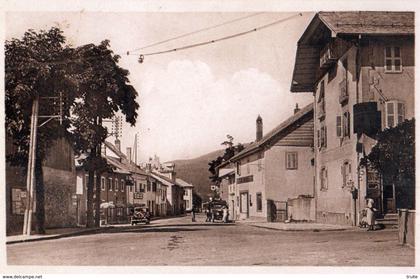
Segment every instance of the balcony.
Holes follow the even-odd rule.
[[[338,58],[333,51],[332,46],[332,44],[327,44],[327,46],[321,51],[320,56],[320,68],[323,69],[327,69],[331,66],[337,62]]]
[[[343,105],[347,103],[348,103],[349,96],[348,91],[348,85],[347,80],[344,80],[339,83],[340,92],[339,97],[339,102],[342,106]]]

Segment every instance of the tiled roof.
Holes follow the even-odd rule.
[[[321,20],[329,29],[337,34],[414,34],[414,12],[396,12],[374,11],[367,11],[347,12],[319,12],[318,15]]]
[[[176,178],[176,182],[179,186],[184,187],[193,187],[193,185],[179,178]]]
[[[288,127],[307,114],[313,111],[313,103],[311,103],[300,110],[292,116],[287,119],[279,125],[263,136],[264,137],[260,140],[252,143],[242,151],[233,157],[232,156],[231,161],[234,161],[245,156],[246,155],[250,153],[253,153],[261,147],[268,143],[269,141]]]
[[[107,162],[107,163],[113,167],[114,171],[115,172],[125,174],[130,174],[130,172],[129,170],[124,164],[120,162],[118,158],[115,158],[110,156],[106,156]]]
[[[154,172],[150,173],[150,176],[159,181],[165,185],[170,186],[175,184],[169,179],[168,178],[158,174]]]

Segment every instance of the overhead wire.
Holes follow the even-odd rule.
[[[223,41],[242,36],[247,34],[265,29],[292,19],[298,16],[302,16],[302,14],[300,13],[284,18],[280,19],[270,23],[245,31],[226,36],[216,39],[202,42],[183,46],[176,48],[165,50],[153,52],[148,53],[140,54],[139,58],[139,62],[142,63],[144,58],[144,57],[149,56],[158,55],[173,52],[184,50],[201,46],[214,43]]]
[[[154,43],[137,48],[127,52],[129,53],[144,49],[156,46],[175,40],[206,31],[220,27],[229,24],[260,15],[266,13],[264,12],[258,12],[260,13],[256,13],[249,15],[237,18],[214,25],[210,26],[190,32],[186,33],[167,39]]]

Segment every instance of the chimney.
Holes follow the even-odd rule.
[[[115,146],[117,149],[117,150],[121,151],[121,143],[119,139],[117,138],[115,141]]]
[[[132,158],[131,154],[132,156],[131,152],[132,154],[131,149],[131,147],[127,147],[126,150],[126,154],[128,162],[131,163],[132,159],[131,156]]]
[[[262,139],[263,135],[263,123],[262,119],[260,115],[259,114],[256,120],[256,141],[258,141]]]
[[[300,108],[298,107],[298,103],[296,103],[296,106],[294,110],[294,114],[295,114],[300,111]]]

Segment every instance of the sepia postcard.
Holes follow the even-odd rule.
[[[78,1],[73,3],[46,1],[3,2],[3,78],[1,143],[4,149],[0,166],[3,185],[0,192],[2,202],[0,231],[2,242],[0,272],[3,278],[64,278],[73,274],[110,277],[115,273],[133,277],[140,273],[201,274],[205,276],[237,276],[241,273],[290,276],[353,276],[357,273],[370,277],[415,279],[418,275],[416,261],[416,126],[415,69],[417,4],[413,1],[316,1],[263,1],[256,3],[245,1]]]

